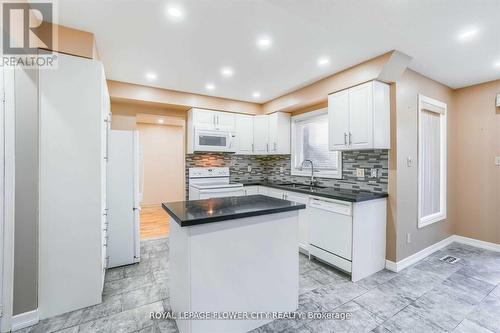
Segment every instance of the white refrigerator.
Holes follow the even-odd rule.
[[[140,230],[139,232],[141,190],[139,173],[140,165],[139,140],[138,131],[116,130],[110,130],[108,142],[108,176],[107,180],[108,234],[108,268],[140,262]]]

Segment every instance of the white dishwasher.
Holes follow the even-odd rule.
[[[308,204],[309,238],[310,245],[309,250],[311,255],[341,269],[341,270],[352,273],[352,204],[347,202],[343,202],[316,197],[311,197]]]

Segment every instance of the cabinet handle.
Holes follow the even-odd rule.
[[[348,133],[344,132],[344,145],[348,146],[347,145],[347,134]]]
[[[269,151],[269,143],[266,143],[266,149],[268,153]]]
[[[353,133],[349,132],[349,145],[352,145],[352,134]]]
[[[252,142],[251,147],[252,152],[254,152],[254,145]]]
[[[278,143],[274,142],[274,151],[278,150],[277,149],[277,144]]]

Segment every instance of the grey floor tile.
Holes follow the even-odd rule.
[[[103,290],[104,295],[114,295],[134,290],[150,285],[151,285],[155,282],[153,274],[150,272],[145,275],[142,275],[134,277],[130,277],[118,280],[113,281],[105,282],[104,287],[104,292]]]
[[[112,268],[107,270],[105,276],[105,281],[110,281],[117,280],[121,279],[125,277],[124,272],[124,267],[115,267],[117,268]]]
[[[384,320],[393,316],[411,303],[413,299],[405,296],[399,292],[399,290],[386,285],[381,285],[374,289],[373,289],[354,299],[354,302],[373,313]]]
[[[462,273],[462,269],[456,273],[452,275],[442,283],[442,288],[447,287],[449,294],[464,298],[467,301],[472,304],[477,304],[489,294],[489,293],[496,287],[488,282],[476,279]]]
[[[500,284],[500,253],[486,251],[484,253],[461,270],[461,272],[477,279],[485,281],[495,285]]]
[[[465,319],[451,332],[456,333],[493,333],[493,332],[473,322],[466,319]]]
[[[299,253],[299,272],[302,273],[317,268],[318,266],[315,262],[314,260],[310,260],[308,256],[301,253]]]
[[[492,296],[500,297],[500,284],[496,286],[496,287],[491,293]]]
[[[383,320],[359,305],[353,302],[350,302],[335,309],[335,312],[349,313],[351,317],[350,319],[340,320],[331,319],[327,320],[318,320],[312,321],[306,325],[315,332],[333,332],[358,333],[369,332],[371,331],[383,322]]]
[[[160,301],[168,297],[168,289],[166,285],[158,284],[154,284],[145,287],[121,294],[123,307],[123,310],[127,310],[135,308],[144,305]]]
[[[310,270],[299,274],[299,294],[303,294],[320,287],[324,285],[313,277],[315,276],[314,271],[314,270]]]
[[[306,294],[311,296],[321,307],[327,310],[332,310],[343,304],[344,304],[367,292],[366,289],[354,283],[350,282],[344,282],[340,283],[332,284],[318,288]]]
[[[103,300],[103,302],[94,306],[90,307],[84,309],[80,323],[83,323],[107,316],[109,316],[122,311],[121,295],[111,295]]]
[[[161,320],[157,320],[157,332],[166,333],[179,333],[177,325],[175,321],[171,319],[159,319]]]
[[[77,310],[42,320],[36,325],[31,328],[30,331],[32,333],[49,333],[58,331],[75,325],[79,324],[82,316],[83,310]]]
[[[400,296],[412,299],[416,299],[442,282],[444,280],[439,275],[432,272],[420,270],[416,268],[411,267],[398,274],[398,275],[384,284],[384,285],[397,291]]]
[[[382,270],[368,277],[356,282],[356,284],[357,284],[366,289],[372,289],[390,280],[396,276],[397,276],[397,273],[385,269]]]
[[[478,305],[474,311],[467,316],[467,319],[494,332],[500,332],[500,298],[495,295],[489,295]]]
[[[459,270],[464,266],[456,263],[452,264],[439,260],[439,258],[428,258],[421,261],[414,265],[413,267],[420,270],[433,273],[439,276],[440,278],[445,279]]]
[[[151,259],[140,259],[142,260],[138,263],[133,264],[122,267],[124,268],[124,277],[134,277],[142,275],[145,275],[151,272],[152,272]]]
[[[79,327],[78,326],[75,326],[67,328],[57,331],[56,333],[77,333],[79,329]]]
[[[150,312],[159,312],[164,310],[161,302],[158,302],[122,312],[82,324],[79,328],[79,333],[107,333],[111,332],[118,333],[125,333],[134,332],[153,325],[156,323],[149,316]]]
[[[380,333],[396,332],[421,333],[434,333],[447,332],[437,325],[432,322],[430,322],[419,316],[418,312],[409,306],[408,306],[386,321],[373,330],[373,332]]]

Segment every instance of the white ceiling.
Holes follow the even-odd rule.
[[[500,60],[500,29],[498,25],[500,10],[500,0],[247,0],[58,0],[59,23],[95,33],[98,49],[106,70],[108,79],[255,102],[264,102],[395,48],[413,57],[411,68],[433,79],[455,88],[500,78],[500,68],[493,65]],[[183,9],[184,18],[178,22],[167,18],[166,9],[171,4]],[[264,52],[256,47],[256,38],[267,33],[273,40],[273,46]],[[478,28],[478,34],[467,42],[459,42],[456,36],[469,27]],[[224,78],[219,72],[224,65],[234,68],[234,77]],[[330,56],[330,64],[325,68],[318,68],[317,61],[320,56]],[[148,81],[144,75],[149,71],[157,72],[158,78],[153,82]],[[216,89],[208,93],[205,87],[207,82],[215,83]],[[253,91],[261,92],[261,98],[252,98]]]

